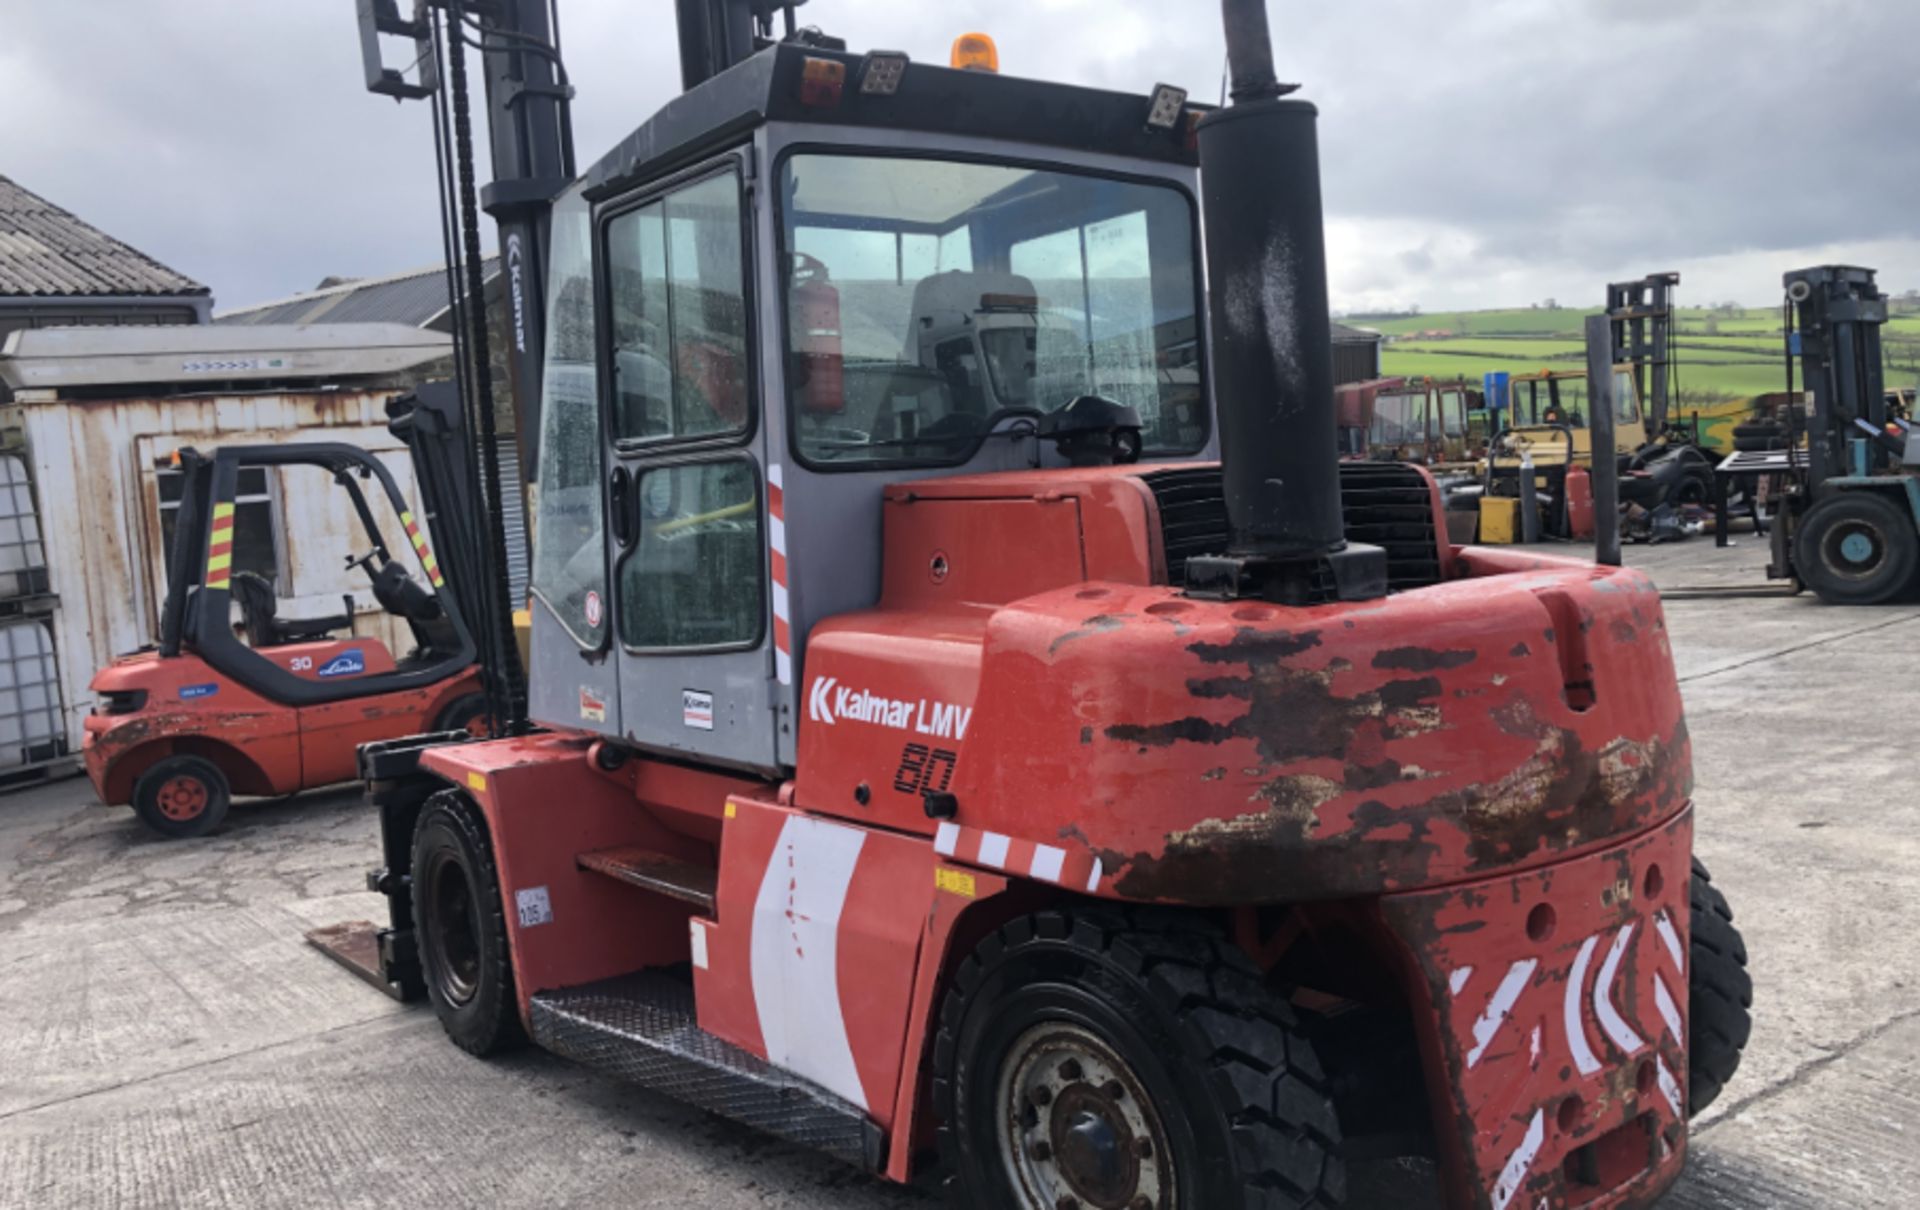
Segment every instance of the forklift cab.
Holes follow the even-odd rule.
[[[209,454],[182,448],[167,461],[180,475],[180,503],[172,539],[159,647],[162,658],[191,651],[217,672],[277,704],[300,707],[431,685],[471,666],[477,651],[420,528],[389,472],[377,458],[356,447],[335,442],[276,446],[224,447]],[[236,493],[243,467],[273,474],[307,466],[323,473],[351,507],[354,548],[338,552],[345,576],[360,580],[383,611],[403,622],[412,648],[399,657],[377,636],[356,634],[354,596],[344,592],[341,613],[306,617],[286,616],[276,578],[255,569],[236,569]],[[395,554],[376,514],[384,512],[404,530],[424,584]],[[303,490],[301,508],[309,517],[340,511]]]
[[[797,695],[805,638],[815,621],[873,605],[882,593],[882,503],[905,483],[938,476],[1065,466],[1077,458],[1198,459],[1217,452],[1201,366],[1204,341],[1195,157],[1185,126],[1150,126],[1145,99],[924,65],[867,89],[872,57],[788,43],[754,56],[668,104],[561,196],[553,209],[534,550],[530,716],[539,723],[599,733],[631,746],[774,775],[796,766],[798,719],[835,708]],[[935,583],[975,571],[934,562],[917,573]],[[1066,542],[1066,531],[1020,538]]]
[[[1523,454],[1536,467],[1592,464],[1587,374],[1583,371],[1543,371],[1535,374],[1515,375],[1509,380],[1505,427],[1495,436],[1492,454],[1496,468],[1517,469]],[[1648,444],[1646,424],[1631,366],[1617,365],[1614,370],[1615,454],[1631,455]]]

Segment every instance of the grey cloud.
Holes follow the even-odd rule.
[[[1417,233],[1398,247],[1361,250],[1334,283],[1340,290],[1395,291],[1406,300],[1473,290],[1454,280],[1471,270],[1505,290],[1571,295],[1615,275],[1745,252],[1762,259],[1805,248],[1920,238],[1920,164],[1909,128],[1920,90],[1910,59],[1920,40],[1920,3],[1860,0],[1354,0],[1271,3],[1278,66],[1319,104],[1328,217],[1390,224]],[[224,306],[305,290],[327,274],[375,274],[429,262],[440,254],[426,110],[364,93],[351,7],[345,0],[73,0],[10,5],[0,56],[0,170],[213,288]],[[1164,80],[1213,100],[1223,63],[1216,7],[1206,0],[963,0],[942,4],[873,0],[814,0],[801,14],[860,45],[905,49],[918,60],[942,61],[955,34],[982,29],[998,39],[1005,71],[1141,92]],[[591,160],[677,90],[677,61],[666,3],[560,0],[583,160]],[[1423,228],[1465,237],[1472,264],[1422,238]]]

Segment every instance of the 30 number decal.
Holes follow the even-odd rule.
[[[901,762],[893,783],[894,789],[900,793],[917,796],[933,793],[943,793],[949,788],[958,754],[948,749],[935,749],[923,744],[909,743],[904,748]]]
[[[289,659],[288,666],[291,671],[297,672],[313,670],[314,665],[314,658],[307,656],[297,656]]]

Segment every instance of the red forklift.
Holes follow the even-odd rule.
[[[84,722],[83,763],[102,804],[131,805],[140,821],[169,839],[205,835],[222,825],[234,795],[277,796],[355,779],[355,753],[361,743],[426,732],[485,730],[489,719],[473,642],[426,535],[385,464],[356,445],[315,443],[177,450],[167,461],[180,495],[168,559],[169,581],[157,648],[121,657],[94,675],[95,710]],[[347,593],[337,617],[282,617],[273,580],[236,564],[236,499],[247,476],[287,476],[297,487],[301,510],[351,509],[366,549],[345,555],[345,570],[365,574],[372,598],[413,635],[413,650],[396,655],[378,636],[356,633],[355,598]],[[396,431],[410,437],[429,525],[440,515],[428,469],[447,433],[414,419],[417,396],[396,405]],[[397,559],[386,535],[397,526],[408,540]],[[459,419],[443,393],[437,416]],[[401,560],[411,555],[420,579]]]
[[[1640,572],[1447,542],[1438,491],[1422,467],[1338,461],[1314,111],[1275,79],[1260,0],[1224,0],[1233,104],[1200,107],[1171,85],[1140,96],[999,75],[986,39],[962,38],[950,67],[848,48],[765,0],[682,0],[683,93],[582,173],[525,141],[564,128],[565,89],[547,0],[491,5],[441,0],[408,19],[363,4],[370,83],[467,109],[464,55],[444,53],[471,29],[486,61],[503,243],[546,269],[525,291],[539,443],[528,713],[498,676],[505,735],[407,738],[361,749],[386,861],[370,880],[390,904],[372,977],[399,996],[424,993],[454,1044],[485,1057],[528,1042],[903,1182],[932,1167],[964,1206],[1026,1210],[1203,1210],[1340,1205],[1349,1161],[1376,1154],[1432,1155],[1447,1202],[1459,1207],[1646,1206],[1680,1175],[1691,1116],[1721,1092],[1747,1038],[1750,985],[1729,910],[1693,856],[1690,745],[1657,592]],[[410,35],[433,81],[415,84],[377,63],[379,34]],[[961,312],[1036,317],[949,339],[922,339]],[[472,180],[457,128],[447,180]],[[473,329],[467,361],[486,365],[486,333]]]

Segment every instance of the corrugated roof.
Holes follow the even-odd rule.
[[[1378,342],[1384,339],[1380,333],[1352,327],[1335,321],[1331,325],[1333,343],[1363,343]]]
[[[205,296],[209,289],[165,266],[0,175],[0,296],[68,297],[85,296]]]
[[[244,325],[293,323],[385,322],[424,327],[438,319],[449,305],[443,266],[434,265],[390,276],[351,281],[268,303],[222,312],[215,317],[215,323]],[[498,274],[497,256],[483,260],[483,274],[490,283]]]

